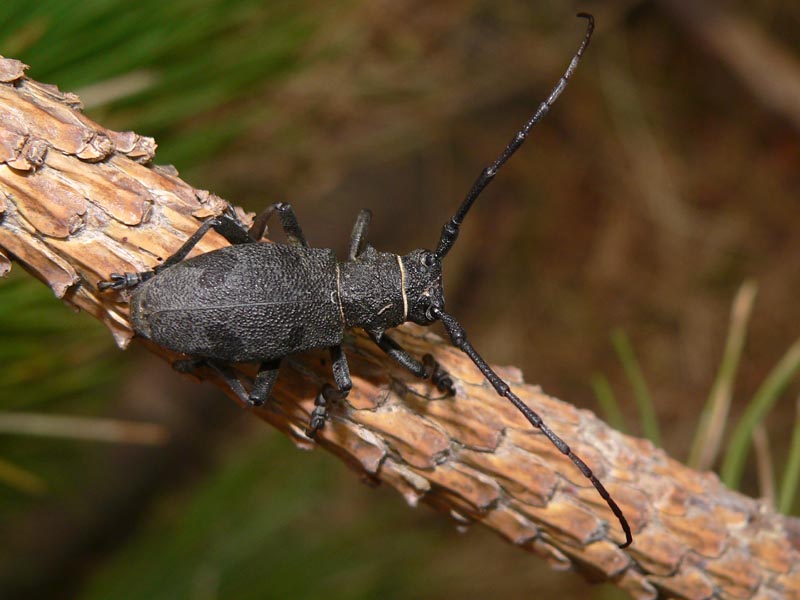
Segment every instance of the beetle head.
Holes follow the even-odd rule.
[[[424,249],[417,249],[401,258],[404,272],[404,293],[408,306],[407,320],[423,325],[427,325],[437,320],[433,313],[433,308],[444,309],[444,296],[442,278],[442,263],[435,253]]]

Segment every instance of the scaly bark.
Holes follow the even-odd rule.
[[[506,401],[495,394],[466,356],[424,328],[406,325],[395,332],[398,340],[418,355],[431,351],[456,380],[457,397],[441,399],[429,384],[414,379],[394,364],[363,335],[353,334],[347,348],[355,387],[346,402],[335,407],[316,444],[337,455],[365,478],[390,484],[413,505],[421,501],[443,511],[462,524],[481,522],[514,544],[542,556],[556,568],[576,568],[596,580],[611,580],[638,598],[800,598],[800,522],[777,514],[761,503],[725,488],[714,474],[694,472],[646,441],[616,433],[592,414],[548,396],[524,382],[515,368],[499,369],[518,393],[583,457],[621,505],[634,531],[634,543],[626,552],[616,547],[624,538],[616,520],[588,481]],[[227,204],[212,193],[191,188],[170,168],[151,166],[156,146],[152,139],[108,130],[81,115],[79,98],[26,78],[21,62],[0,57],[0,274],[8,271],[12,259],[50,286],[56,296],[104,321],[122,348],[132,339],[125,296],[97,292],[97,282],[113,271],[140,271],[169,256],[206,216],[220,213]],[[285,362],[272,403],[254,413],[292,438],[300,446],[313,445],[302,433],[321,383],[332,378],[318,353]],[[226,244],[213,232],[200,243],[196,252],[205,252]],[[176,357],[151,344],[150,349],[171,360]]]

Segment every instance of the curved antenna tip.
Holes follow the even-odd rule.
[[[625,542],[618,544],[619,549],[623,549],[628,548],[633,542],[632,532],[629,524],[620,510],[620,515],[616,515],[623,529],[626,538]]]
[[[571,60],[568,67],[545,101],[541,103],[534,114],[514,136],[503,151],[491,165],[483,169],[474,182],[454,216],[444,226],[435,253],[436,257],[442,260],[454,244],[458,235],[461,224],[475,201],[494,178],[498,171],[526,140],[531,130],[547,113],[566,86],[590,41],[594,28],[594,18],[590,13],[580,12],[576,16],[587,19],[586,31],[580,45]]]

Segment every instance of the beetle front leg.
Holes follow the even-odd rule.
[[[420,379],[430,379],[437,389],[450,395],[454,395],[455,391],[452,378],[447,371],[443,369],[431,354],[424,355],[422,362],[413,357],[394,340],[383,333],[367,331],[371,338],[387,355]]]
[[[430,378],[431,382],[441,391],[446,393],[448,396],[452,396],[456,393],[452,377],[441,366],[432,354],[426,353],[423,357],[423,363],[425,370],[424,378]]]
[[[341,346],[335,346],[330,348],[332,367],[336,388],[326,383],[315,400],[315,407],[311,414],[309,425],[306,434],[310,437],[315,437],[317,432],[323,427],[327,416],[327,409],[331,403],[345,399],[352,387],[352,382],[346,357]]]

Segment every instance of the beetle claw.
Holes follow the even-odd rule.
[[[255,395],[251,394],[248,398],[248,403],[250,407],[257,408],[263,406],[265,402],[265,399]]]
[[[118,291],[132,288],[153,275],[152,271],[137,273],[111,273],[108,280],[100,280],[97,285],[99,291],[105,291],[109,289],[113,289]]]
[[[312,416],[308,427],[305,432],[308,437],[313,439],[317,437],[318,431],[324,427],[325,421],[325,417],[316,416]]]
[[[113,289],[117,290],[122,289],[125,283],[125,275],[118,273],[111,273],[108,280],[102,280],[98,282],[98,288],[101,292],[109,289]]]
[[[456,394],[456,392],[452,378],[446,372],[442,371],[442,376],[438,379],[434,377],[433,381],[439,390],[440,391],[445,393],[449,396],[452,396]]]

